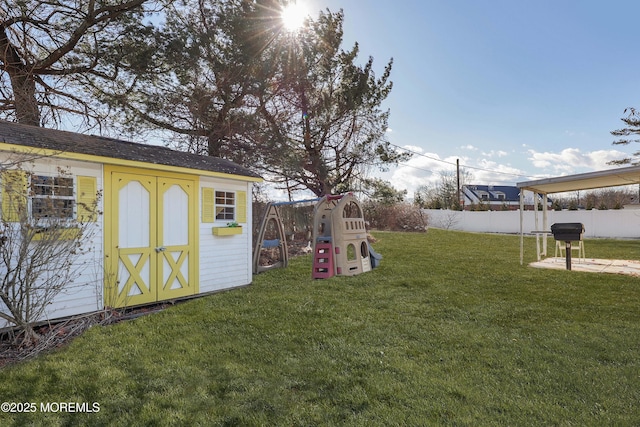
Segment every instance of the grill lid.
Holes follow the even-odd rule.
[[[551,230],[554,235],[556,234],[579,233],[584,233],[584,225],[581,223],[555,223],[551,226]]]

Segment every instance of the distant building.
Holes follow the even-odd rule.
[[[520,189],[515,186],[485,185],[463,185],[461,191],[462,206],[464,210],[518,210],[520,205]],[[525,191],[525,210],[533,209],[534,205],[533,193]],[[551,200],[548,200],[548,206],[551,206]],[[538,203],[543,202],[539,198]]]

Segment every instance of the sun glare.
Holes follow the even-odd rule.
[[[296,31],[303,25],[304,21],[308,14],[305,6],[299,3],[291,2],[282,10],[281,17],[284,26],[287,30],[292,31]]]

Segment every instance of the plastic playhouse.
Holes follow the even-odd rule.
[[[310,238],[309,249],[313,254],[313,265],[312,278],[317,279],[329,278],[338,275],[352,276],[368,271],[378,266],[382,257],[372,249],[368,242],[362,207],[353,194],[349,193],[344,195],[329,195],[316,199],[272,203],[268,204],[259,227],[254,248],[253,265],[253,273],[257,274],[275,268],[286,268],[289,260],[289,246],[287,240],[302,232],[305,239]],[[283,215],[280,208],[293,208],[298,211],[300,207],[309,208],[313,205],[313,223],[310,219],[311,215],[300,212],[296,215]]]
[[[317,280],[339,275],[351,276],[370,271],[373,267],[377,267],[382,257],[373,250],[368,243],[364,217],[362,208],[359,202],[352,193],[342,195],[327,195],[321,198],[317,203],[314,210],[313,233],[313,266],[312,277]]]

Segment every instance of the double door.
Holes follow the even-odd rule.
[[[160,176],[120,170],[111,170],[110,175],[109,197],[111,202],[107,205],[109,212],[105,219],[111,228],[108,235],[105,281],[105,305],[115,307],[131,306],[182,297],[197,293],[196,208],[196,181],[172,176]]]

